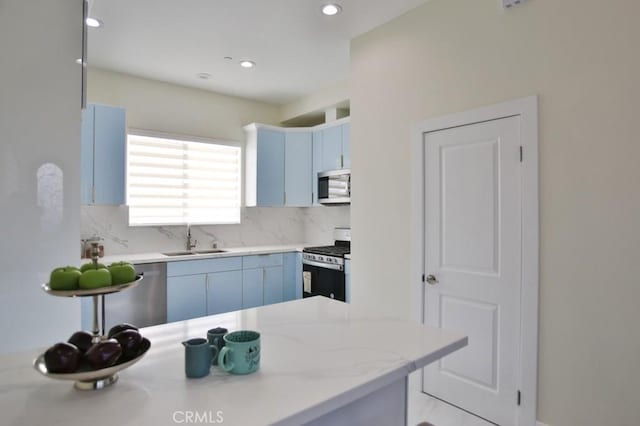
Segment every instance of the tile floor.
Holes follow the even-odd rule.
[[[409,375],[408,426],[415,426],[422,422],[428,422],[434,426],[496,426],[490,423],[431,397],[421,392],[420,388],[421,384],[421,370]]]

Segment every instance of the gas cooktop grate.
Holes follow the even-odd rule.
[[[343,257],[347,254],[350,254],[350,247],[334,246],[320,246],[316,247],[308,247],[303,249],[303,252],[316,254],[333,256],[338,257]]]

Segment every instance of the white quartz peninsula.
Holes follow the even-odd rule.
[[[151,349],[139,363],[120,373],[119,383],[100,391],[80,391],[73,388],[72,382],[52,380],[37,373],[30,364],[39,351],[2,356],[0,367],[0,409],[3,425],[64,425],[119,426],[195,424],[254,425],[389,425],[406,425],[407,376],[412,372],[466,345],[468,339],[462,334],[369,314],[353,306],[321,297],[316,297],[147,328],[140,330],[152,343]],[[206,337],[206,330],[219,326],[232,330],[251,329],[261,332],[261,368],[257,373],[245,376],[233,376],[213,367],[209,376],[199,379],[187,379],[184,374],[184,349],[180,342],[193,337]]]

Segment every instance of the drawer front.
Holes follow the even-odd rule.
[[[246,256],[243,257],[243,269],[248,269],[268,267],[275,266],[282,266],[284,262],[283,257],[283,253],[277,253],[273,254],[260,255]]]
[[[242,270],[242,257],[227,257],[225,258],[221,258],[194,260],[167,262],[167,276],[176,276],[219,272],[237,270]]]

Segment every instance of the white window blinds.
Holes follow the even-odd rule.
[[[129,134],[128,139],[127,196],[129,208],[129,224],[133,226],[140,225],[202,224],[225,224],[240,223],[241,173],[241,153],[239,147]]]

